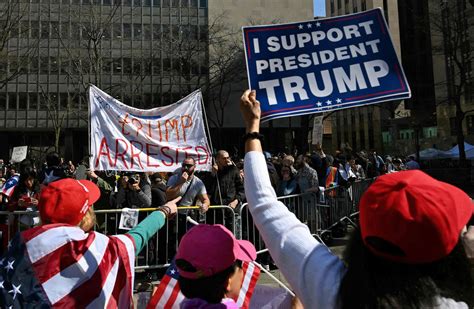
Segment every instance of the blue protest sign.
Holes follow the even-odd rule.
[[[276,25],[243,27],[243,34],[249,83],[250,88],[257,91],[257,98],[261,104],[263,120],[314,113],[318,113],[407,98],[412,95],[402,68],[399,62],[384,18],[380,9],[339,17]]]

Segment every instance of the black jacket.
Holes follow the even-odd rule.
[[[219,191],[217,183],[217,179],[218,177],[222,199],[222,205],[226,205],[227,205],[236,199],[240,202],[244,202],[245,198],[244,185],[240,175],[239,169],[235,165],[230,165],[217,172],[217,177],[212,175],[210,174],[205,182],[208,189],[208,193],[210,196],[211,205],[221,205],[221,202],[219,196]]]

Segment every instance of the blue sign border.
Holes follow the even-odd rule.
[[[257,99],[261,101],[262,115],[262,121],[286,117],[302,115],[313,113],[319,113],[374,104],[386,101],[401,100],[411,97],[411,91],[402,68],[396,54],[387,24],[383,17],[381,8],[343,16],[283,24],[242,27],[242,31],[244,44],[249,87],[257,90]],[[356,20],[359,19],[358,22],[369,20],[371,17],[379,27],[381,38],[385,40],[385,45],[383,48],[383,58],[378,54],[378,58],[384,60],[384,57],[391,57],[389,62],[390,68],[390,74],[396,74],[398,85],[388,85],[389,87],[381,87],[380,91],[375,92],[370,90],[363,92],[351,91],[351,96],[341,99],[336,96],[317,98],[311,98],[302,102],[301,100],[289,103],[280,99],[283,97],[281,93],[277,94],[278,102],[278,106],[269,106],[265,90],[259,91],[257,86],[259,81],[269,79],[265,79],[258,80],[256,72],[255,59],[257,55],[251,51],[252,38],[257,37],[261,38],[272,32],[280,34],[286,31],[293,33],[299,29],[304,31],[303,26],[313,30],[320,27],[322,29],[330,24]],[[274,57],[283,57],[287,55],[297,55],[297,53],[286,53],[274,53]],[[358,63],[358,61],[351,60],[350,64]],[[332,66],[340,64],[338,62],[334,62]],[[292,75],[299,75],[293,71]],[[317,71],[313,66],[313,72]],[[278,74],[273,74],[278,78]],[[282,105],[288,105],[283,108]],[[249,58],[253,58],[251,62]]]

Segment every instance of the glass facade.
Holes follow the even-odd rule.
[[[38,0],[30,2],[19,2],[17,15],[21,17],[7,43],[8,57],[0,57],[0,68],[7,76],[16,75],[0,89],[0,131],[6,130],[39,129],[50,130],[62,120],[62,128],[79,128],[85,130],[87,126],[87,86],[92,83],[127,104],[140,108],[150,108],[169,104],[178,100],[207,82],[208,78],[207,17],[207,0],[120,0]]]

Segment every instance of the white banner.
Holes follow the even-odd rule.
[[[312,134],[312,144],[314,145],[318,145],[316,144],[322,145],[323,139],[323,116],[315,116],[314,118]]]
[[[151,171],[173,172],[179,167],[185,158],[192,156],[195,160],[197,170],[211,170],[211,156],[205,132],[201,102],[201,92],[197,90],[176,103],[167,106],[144,110],[127,106],[101,90],[93,85],[89,90],[90,118],[90,149],[91,153],[90,166],[92,170]]]

